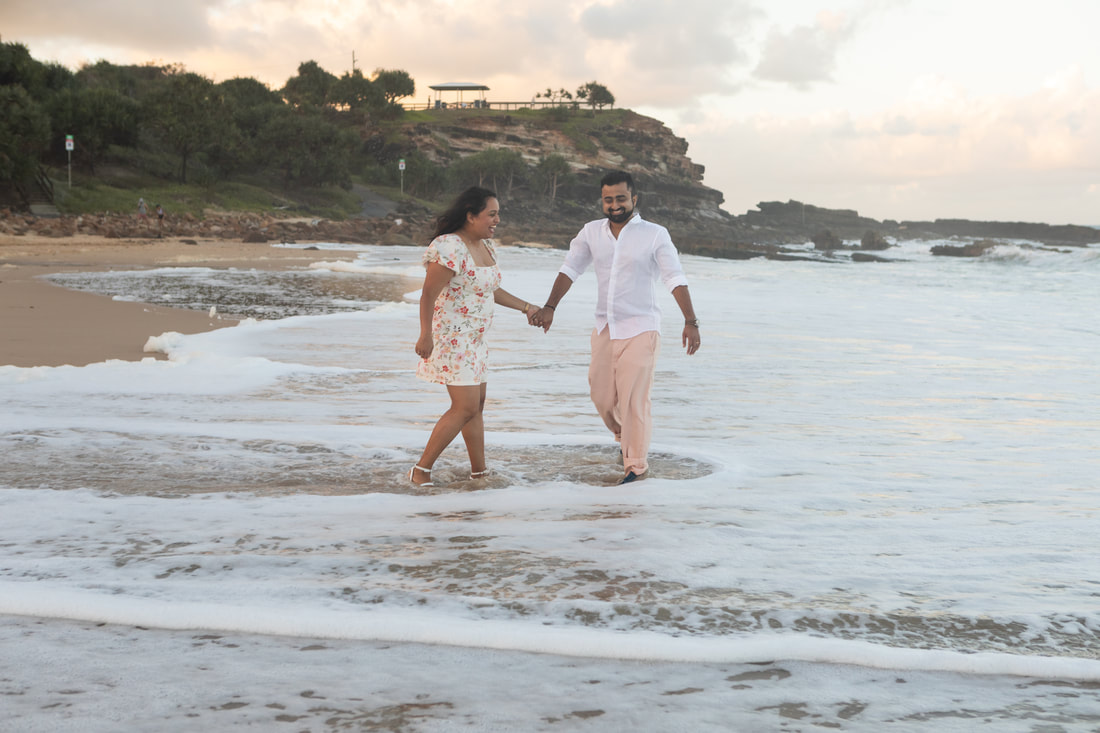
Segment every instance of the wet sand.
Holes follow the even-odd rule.
[[[114,300],[110,297],[68,290],[44,280],[42,276],[61,272],[141,269],[174,266],[224,268],[297,269],[317,260],[354,259],[354,253],[273,247],[269,244],[210,239],[113,239],[85,236],[66,238],[0,235],[0,364],[22,367],[74,365],[79,366],[114,359],[133,361],[164,356],[144,353],[146,339],[166,332],[195,333],[236,324],[236,320],[202,312]]]

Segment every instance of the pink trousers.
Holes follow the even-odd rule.
[[[648,331],[631,338],[612,340],[607,329],[600,333],[593,331],[591,339],[592,350],[589,377],[591,399],[604,423],[622,445],[624,472],[632,471],[637,475],[643,474],[648,468],[647,456],[652,434],[651,394],[656,362],[660,349],[660,337],[656,331]]]

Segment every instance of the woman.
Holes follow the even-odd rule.
[[[501,278],[492,237],[500,220],[500,205],[493,191],[472,186],[462,193],[450,207],[437,219],[432,241],[423,257],[426,273],[420,300],[420,334],[415,349],[421,360],[417,369],[418,378],[446,385],[452,405],[439,419],[417,464],[409,470],[408,479],[417,486],[432,487],[431,471],[437,458],[458,434],[462,434],[470,460],[470,479],[489,476],[485,461],[483,411],[486,395],[486,375],[488,351],[484,338],[492,321],[494,303],[521,311],[530,318],[537,311],[535,307],[500,288]]]

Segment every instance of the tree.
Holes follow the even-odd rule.
[[[159,66],[151,64],[120,66],[101,60],[95,64],[82,66],[75,76],[77,83],[85,88],[110,88],[127,97],[144,104],[163,86],[166,78],[170,76],[185,73],[185,69],[181,65]]]
[[[27,47],[18,43],[0,43],[0,180],[21,183],[35,174],[41,161],[49,152],[51,133],[47,102],[55,95],[57,88],[71,82],[71,73],[67,77],[56,72],[60,67],[44,65],[32,58]]]
[[[445,188],[446,180],[446,171],[418,150],[414,149],[405,153],[401,156],[406,160],[406,169],[404,173],[404,187],[407,194],[423,198],[428,198],[439,195]],[[399,177],[395,166],[389,169],[394,182]]]
[[[337,81],[336,77],[319,66],[316,61],[311,61],[300,63],[297,76],[289,78],[283,88],[283,96],[287,102],[299,108],[306,107],[320,108],[330,101],[330,92]]]
[[[33,97],[39,98],[46,87],[46,75],[44,65],[32,58],[28,48],[20,43],[0,43],[0,86],[20,86]]]
[[[604,106],[613,106],[615,102],[615,98],[607,87],[594,81],[585,84],[578,88],[576,93],[576,97],[581,100],[586,100],[587,104],[595,110],[597,108],[602,110]]]
[[[570,180],[572,176],[572,169],[565,157],[555,152],[541,158],[536,168],[536,175],[543,184],[549,200],[549,208],[552,209],[556,198],[556,194],[559,187]]]
[[[331,93],[331,101],[336,104],[341,105],[352,111],[364,111],[382,107],[386,101],[384,91],[381,86],[364,77],[361,70],[357,69],[349,73],[346,73],[337,80],[333,86]]]
[[[71,87],[74,82],[75,76],[72,71],[62,65],[54,62],[43,65],[42,77],[45,87],[50,93],[55,93]]]
[[[230,111],[221,94],[210,80],[195,73],[180,73],[170,72],[167,82],[153,98],[151,106],[153,123],[163,141],[180,157],[180,180],[186,183],[188,166],[191,156],[219,138],[228,135],[232,122]]]
[[[264,125],[277,117],[293,114],[293,110],[285,104],[280,93],[272,90],[257,80],[250,78],[234,78],[220,83],[218,87],[228,107],[234,123],[242,137],[242,163],[247,164],[250,159],[262,157],[260,151],[256,148],[255,141]]]
[[[452,166],[452,175],[459,186],[475,185],[484,186],[491,179],[493,189],[507,197],[511,195],[516,176],[523,177],[528,167],[521,154],[517,151],[504,148],[489,148],[474,154],[463,158]],[[506,184],[502,191],[501,183]]]
[[[88,165],[94,175],[96,163],[101,161],[111,145],[132,146],[137,144],[140,129],[141,109],[137,102],[112,88],[104,86],[91,88],[81,86],[76,89],[65,89],[53,97],[49,104],[53,140],[62,140],[64,135],[73,134],[82,161]]]
[[[237,77],[221,82],[218,86],[228,102],[242,106],[257,107],[272,104],[283,104],[283,99],[279,93],[270,89],[264,84],[253,78]]]
[[[331,183],[339,185],[350,185],[349,152],[357,145],[357,139],[353,134],[326,121],[317,113],[297,113],[278,117],[270,121],[261,131],[258,141],[269,164],[281,172],[284,187],[325,185]]]
[[[48,145],[50,132],[48,116],[42,106],[38,104],[22,86],[16,85],[0,86],[0,107],[4,112],[0,117],[0,180],[19,184],[33,176]]]
[[[563,88],[555,91],[548,87],[544,92],[536,93],[535,98],[544,98],[555,103],[561,103],[567,100],[573,100],[573,95]]]
[[[415,95],[416,89],[414,79],[404,70],[388,70],[379,68],[373,72],[373,83],[380,88],[386,101],[390,105],[395,105],[398,99]]]
[[[198,157],[206,166],[200,173],[200,182],[212,188],[215,182],[228,179],[231,175],[246,168],[259,157],[253,141],[247,138],[237,126],[229,120],[215,136],[202,147]]]
[[[495,148],[484,151],[488,156],[489,164],[489,173],[493,181],[493,188],[499,192],[501,188],[501,183],[506,183],[503,192],[506,197],[510,197],[516,176],[523,177],[527,171],[528,167],[521,153],[515,150],[502,148]]]

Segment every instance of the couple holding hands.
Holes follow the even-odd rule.
[[[648,469],[647,457],[652,431],[650,396],[658,353],[660,316],[655,287],[658,278],[672,294],[685,319],[681,342],[690,356],[700,348],[699,327],[678,255],[666,228],[643,220],[635,210],[637,198],[631,174],[615,170],[601,179],[601,199],[604,218],[587,223],[573,240],[543,308],[538,308],[503,289],[492,236],[500,220],[500,203],[493,192],[476,186],[465,190],[437,220],[433,239],[423,256],[426,272],[420,302],[420,331],[415,350],[420,359],[417,377],[447,386],[451,407],[440,417],[417,464],[409,470],[408,479],[420,487],[432,487],[431,470],[438,456],[461,433],[472,465],[470,479],[487,478],[483,420],[488,352],[485,336],[492,320],[494,304],[521,311],[532,325],[550,330],[558,303],[590,264],[597,275],[598,290],[589,377],[592,400],[602,420],[621,445],[624,471],[620,484],[643,478]]]

